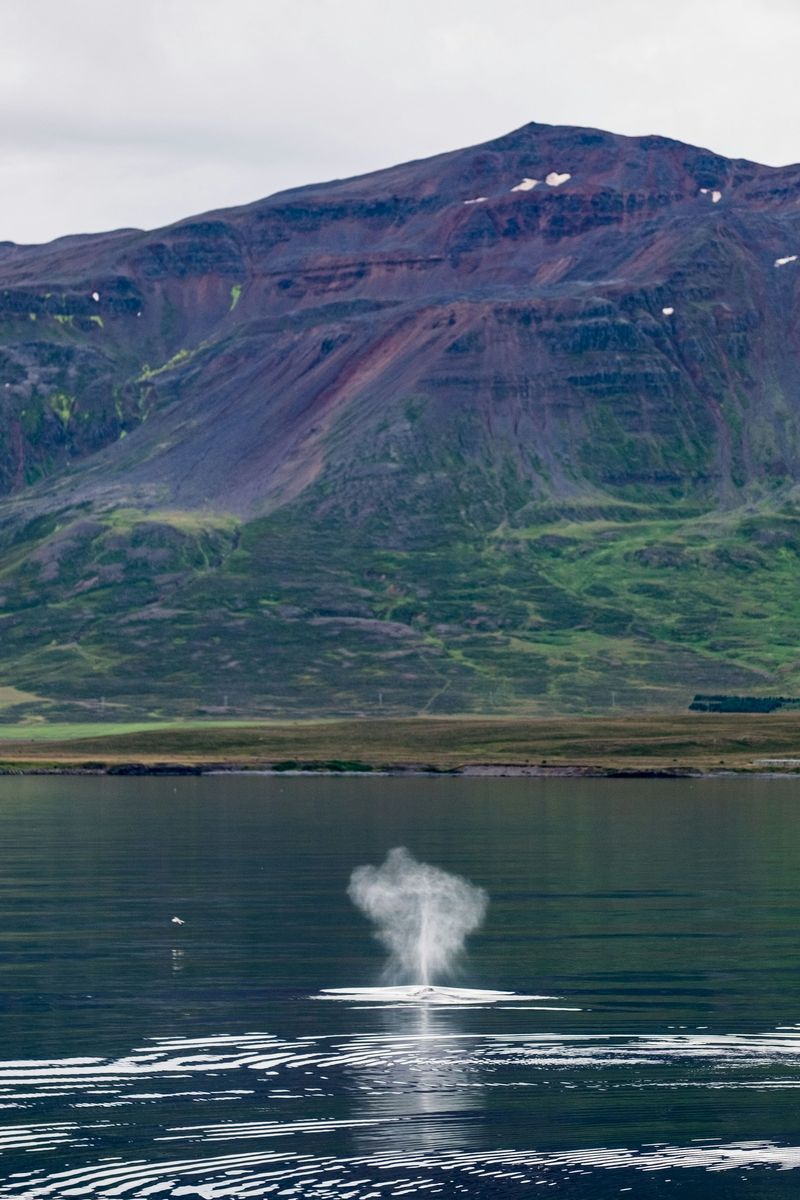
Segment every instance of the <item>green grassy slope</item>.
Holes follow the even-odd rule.
[[[195,514],[119,512],[74,520],[4,549],[0,558],[0,678],[28,696],[12,693],[0,717],[11,722],[29,713],[121,721],[150,714],[393,714],[589,712],[611,708],[685,707],[694,691],[800,692],[795,581],[800,571],[800,515],[744,510],[667,519],[628,506],[613,516],[562,519],[476,531],[434,546],[391,548],[373,531],[331,518],[310,522],[299,504],[260,520],[243,523]]]
[[[800,330],[799,167],[765,168],[659,138],[621,138],[595,130],[529,125],[491,143],[367,176],[298,190],[147,233],[127,230],[36,247],[0,246],[0,723],[28,717],[134,723],[142,718],[475,713],[534,714],[685,708],[695,691],[800,694],[796,599],[800,577]],[[523,176],[546,181],[525,193],[515,187]]]

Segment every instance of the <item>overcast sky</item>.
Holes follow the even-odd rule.
[[[658,133],[774,165],[800,161],[797,73],[800,62],[800,0],[389,0],[0,0],[0,240],[41,241],[63,234],[131,225],[148,228],[215,207],[243,203],[286,187],[354,174],[490,139],[530,121],[595,126],[627,134]]]

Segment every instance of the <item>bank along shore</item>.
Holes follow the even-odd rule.
[[[267,766],[244,767],[225,763],[192,764],[168,763],[42,764],[41,763],[0,763],[0,776],[18,775],[111,776],[218,776],[227,775],[246,776],[303,777],[320,776],[358,778],[393,777],[506,778],[699,778],[742,773],[734,770],[711,772],[703,772],[689,768],[615,768],[577,764],[551,767],[542,767],[506,764],[478,764],[462,768],[440,769],[420,765],[387,766],[376,768],[364,765],[352,769],[309,766],[289,770]]]
[[[227,763],[128,762],[114,763],[74,763],[0,762],[0,777],[17,776],[162,777],[210,777],[233,776],[287,778],[310,777],[346,778],[427,778],[559,779],[715,779],[736,777],[800,779],[800,765],[764,764],[757,763],[703,770],[691,767],[616,767],[599,765],[573,764],[545,767],[505,764],[476,764],[461,768],[439,769],[423,765],[382,766],[377,768],[361,765],[353,769],[310,766],[287,770],[266,765],[245,767]]]
[[[103,723],[0,725],[0,774],[155,775],[203,775],[227,773],[348,776],[444,776],[470,778],[697,778],[737,775],[800,776],[800,713],[740,714],[699,714],[682,712],[575,717],[413,717],[392,719],[163,721],[143,720],[138,725]]]

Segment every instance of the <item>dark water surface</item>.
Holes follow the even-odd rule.
[[[650,781],[260,778],[88,779],[0,778],[0,1197],[293,1197],[346,1200],[411,1195],[506,1197],[550,1189],[569,1197],[795,1197],[800,1195],[800,873],[800,783],[789,780]],[[378,984],[383,955],[345,894],[350,870],[397,845],[486,887],[492,900],[485,926],[472,940],[464,985],[557,997],[463,1007],[346,1003],[317,999],[320,988]]]

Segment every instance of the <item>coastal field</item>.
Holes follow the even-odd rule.
[[[76,770],[247,769],[362,771],[390,769],[503,773],[504,767],[512,771],[596,773],[670,773],[725,771],[800,773],[800,713],[778,714],[697,714],[614,716],[591,718],[515,719],[466,717],[278,722],[175,722],[132,725],[64,724],[3,727],[0,737],[0,769],[8,771],[54,769]]]

